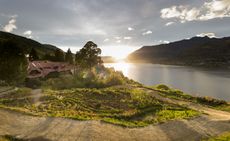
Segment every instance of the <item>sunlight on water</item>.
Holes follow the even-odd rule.
[[[109,68],[113,68],[117,71],[122,71],[122,72],[125,76],[129,76],[129,74],[130,68],[132,64],[131,64],[124,62],[120,62],[116,63],[108,63],[104,65]]]

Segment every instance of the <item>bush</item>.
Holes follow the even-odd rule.
[[[163,84],[160,84],[156,86],[157,89],[164,90],[169,90],[171,89],[167,86]]]
[[[40,88],[42,84],[41,80],[37,78],[33,79],[26,79],[25,84],[25,86],[33,89]]]
[[[27,141],[23,139],[19,139],[13,136],[9,135],[3,135],[5,136],[0,136],[0,141]]]
[[[214,106],[215,107],[216,106],[227,105],[227,102],[223,100],[220,100],[209,97],[197,97],[196,99],[198,103],[205,104],[205,105]]]
[[[120,85],[124,84],[124,76],[123,76],[118,72],[113,72],[113,73],[109,75],[107,79],[106,78],[105,83],[107,86]]]
[[[74,75],[61,75],[58,77],[53,78],[49,78],[45,81],[43,82],[43,86],[46,87],[48,87],[54,89],[61,89],[80,88],[102,88],[117,85],[121,85],[127,83],[134,83],[127,78],[120,72],[118,72],[112,69],[103,68],[100,70],[96,68],[94,68],[90,70],[83,70],[79,71]]]
[[[8,84],[4,81],[0,80],[0,86],[8,86]]]

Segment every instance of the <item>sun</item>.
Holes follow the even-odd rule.
[[[122,60],[124,59],[131,53],[135,50],[137,49],[135,48],[130,46],[124,45],[115,45],[117,46],[112,46],[102,47],[102,51],[103,55],[107,56],[111,56],[117,60]]]

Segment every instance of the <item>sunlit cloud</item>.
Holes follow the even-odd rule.
[[[230,17],[230,1],[228,0],[214,0],[210,2],[205,2],[203,7],[208,11],[204,14],[200,16],[200,20],[207,20],[217,18]]]
[[[173,22],[169,22],[164,25],[169,26],[175,23]]]
[[[168,44],[170,43],[170,41],[164,40],[159,40],[159,43]]]
[[[193,7],[181,5],[177,6],[172,6],[168,8],[165,8],[161,10],[161,18],[166,19],[177,19],[182,23],[189,21],[194,21],[198,20],[199,21],[203,21],[212,19],[217,18],[230,17],[230,1],[228,0],[213,0],[209,2],[204,2],[202,6],[200,7]]]
[[[34,38],[32,36],[32,31],[30,30],[28,30],[23,33],[26,37],[30,38]]]
[[[196,8],[189,9],[185,6],[171,6],[173,7],[162,9],[161,12],[161,17],[165,19],[169,19],[174,18],[179,19],[183,24],[186,21],[190,21],[197,20],[200,13],[200,10]]]
[[[15,29],[17,29],[16,22],[16,17],[12,17],[9,21],[8,24],[6,24],[3,28],[3,30],[7,32],[11,32]]]
[[[195,36],[200,37],[205,37],[206,36],[210,38],[215,38],[216,37],[215,33],[210,33],[212,32],[208,33],[201,33]]]
[[[124,37],[124,40],[131,40],[133,38],[129,36],[126,37]]]
[[[135,29],[131,27],[128,27],[129,32],[130,31],[133,31]]]
[[[152,34],[152,31],[150,30],[147,31],[142,33],[142,35],[147,35]]]

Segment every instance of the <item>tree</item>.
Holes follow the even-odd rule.
[[[64,53],[62,50],[58,49],[56,49],[55,54],[55,61],[62,62],[64,62],[65,58]]]
[[[73,57],[72,53],[70,49],[69,48],[66,54],[65,61],[71,64],[73,64]]]
[[[88,41],[82,49],[76,53],[75,58],[75,63],[79,66],[83,68],[87,68],[91,69],[93,67],[97,65],[102,64],[102,60],[100,56],[101,52],[101,49],[97,47],[97,45],[91,41]]]
[[[33,48],[32,48],[30,53],[29,56],[29,60],[32,61],[39,60],[39,57],[36,50]]]
[[[23,82],[25,80],[27,73],[28,62],[25,55],[21,49],[20,49],[16,43],[10,40],[9,41],[5,41],[1,43],[0,48],[0,80],[1,80],[9,84],[19,84]]]

